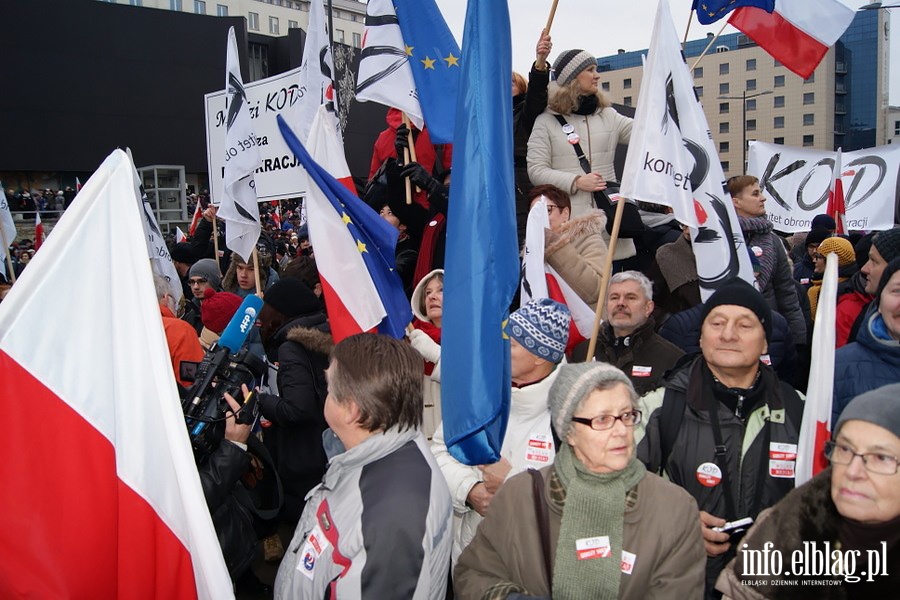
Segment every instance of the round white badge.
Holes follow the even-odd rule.
[[[572,132],[567,135],[567,139],[569,143],[574,145],[575,144],[579,143],[580,139],[577,133]]]
[[[715,464],[711,462],[705,462],[698,467],[696,473],[696,478],[700,484],[706,487],[714,487],[719,484],[722,478],[722,473],[720,468]]]
[[[574,132],[574,126],[568,123],[567,122],[564,126],[563,124],[562,130],[565,134],[569,134]]]
[[[751,250],[756,257],[758,257],[762,256],[763,252],[762,248],[758,246],[753,246],[752,245]]]

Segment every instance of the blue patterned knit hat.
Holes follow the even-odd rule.
[[[570,313],[566,306],[547,298],[543,298],[530,301],[511,314],[506,329],[506,333],[534,355],[553,363],[558,363],[563,358],[569,335]]]

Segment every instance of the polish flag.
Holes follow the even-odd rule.
[[[7,549],[0,564],[0,598],[232,598],[232,588],[200,484],[181,409],[152,280],[139,207],[134,195],[132,164],[123,150],[115,150],[94,174],[60,220],[45,252],[39,252],[0,306],[0,394],[7,399],[4,416],[11,425],[0,439],[0,451],[6,457],[0,503],[0,547]],[[65,335],[35,335],[35,331],[65,331]],[[109,273],[116,273],[116,292],[112,292]],[[82,268],[99,262],[105,269]],[[101,292],[85,295],[85,288]]]
[[[40,213],[36,211],[35,216],[35,220],[34,247],[37,252],[43,244],[44,238],[44,231],[40,215]]]
[[[845,224],[846,214],[846,207],[841,177],[842,177],[842,170],[841,149],[839,148],[836,155],[832,183],[829,192],[827,207],[827,214],[835,219],[837,234],[846,234]]]
[[[189,226],[188,235],[191,236],[195,235],[196,228],[199,222],[202,218],[202,209],[199,197],[196,203],[195,210],[191,222]]]
[[[824,453],[824,445],[831,438],[830,424],[832,413],[835,352],[838,261],[836,253],[829,253],[826,258],[826,266],[818,302],[812,342],[812,352],[809,377],[809,383],[796,454],[795,486],[800,486],[829,465]]]
[[[333,338],[336,343],[345,337],[358,333],[374,331],[400,339],[412,318],[412,312],[396,269],[395,254],[399,232],[370,207],[357,197],[341,143],[334,126],[335,115],[325,105],[321,105],[310,130],[307,151],[281,116],[276,119],[285,141],[303,167],[308,191],[305,201],[309,225],[310,242],[316,251],[316,261],[322,285]]]
[[[176,226],[176,230],[175,239],[176,243],[179,243],[187,241],[187,237],[184,233],[180,228],[181,227]]]
[[[754,7],[743,7],[735,10],[727,22],[744,33],[786,67],[804,79],[812,74],[830,47],[834,45],[853,20],[855,12],[838,0],[819,0],[813,4],[806,0],[776,0],[773,13]]]
[[[76,179],[76,185],[75,189],[76,193],[80,192],[82,188],[82,185],[79,178],[77,176]]]

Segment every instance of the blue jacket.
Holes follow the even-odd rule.
[[[843,410],[852,399],[863,393],[900,380],[900,342],[891,338],[876,307],[871,306],[859,331],[855,342],[837,349],[835,357],[834,384],[834,392],[832,412],[832,429]]]

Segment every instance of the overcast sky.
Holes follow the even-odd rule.
[[[553,51],[550,56],[551,62],[560,51],[572,48],[583,48],[599,56],[614,54],[619,48],[628,51],[640,50],[648,47],[657,5],[655,0],[628,0],[624,1],[600,0],[559,0],[551,34],[553,38]],[[534,49],[539,35],[547,20],[552,0],[509,0],[513,49],[513,69],[526,74],[534,58]],[[890,101],[892,105],[900,105],[900,8],[890,9],[892,46],[890,52]],[[448,24],[459,42],[462,37],[466,4],[465,0],[436,0]],[[678,36],[683,39],[692,0],[669,0]],[[702,26],[693,18],[688,39],[698,39],[710,32],[717,33],[726,19],[710,26]],[[868,0],[840,0],[853,9],[868,4]],[[737,29],[727,26],[724,33],[734,33]],[[897,0],[886,0],[883,4],[898,4]],[[816,5],[810,0],[810,9]]]

